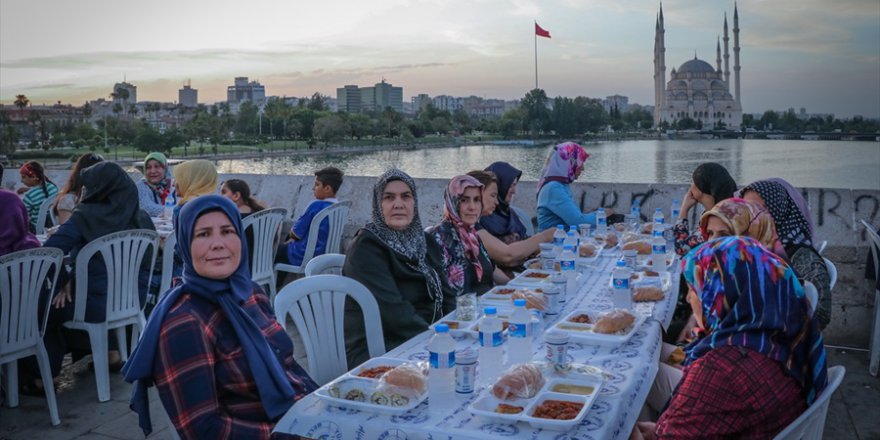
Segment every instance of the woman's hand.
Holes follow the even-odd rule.
[[[53,306],[57,309],[63,308],[67,304],[72,302],[70,291],[70,284],[69,282],[63,286],[55,296],[52,302]]]
[[[640,433],[642,437],[646,440],[653,440],[656,438],[655,433],[656,427],[656,423],[650,422],[637,422],[636,428]]]
[[[681,220],[685,218],[689,215],[690,211],[696,203],[696,200],[693,195],[689,187],[682,202],[681,208],[679,212],[679,215],[677,220]]]
[[[537,234],[540,238],[541,243],[542,242],[550,242],[553,240],[553,236],[556,230],[555,228],[549,228],[544,231]]]

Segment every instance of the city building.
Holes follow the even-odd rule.
[[[178,91],[178,102],[181,106],[186,107],[197,107],[198,103],[198,90],[191,88],[191,84],[188,82]]]
[[[721,40],[716,41],[716,67],[696,56],[671,71],[670,80],[666,82],[665,45],[665,29],[662,5],[655,24],[654,61],[654,78],[655,100],[654,120],[656,125],[666,122],[672,124],[681,119],[690,118],[699,122],[703,127],[710,128],[722,125],[728,128],[739,128],[742,122],[742,109],[740,83],[740,56],[738,10],[735,5],[733,18],[734,58],[733,94],[731,88],[729,62],[729,41],[727,17],[725,13],[723,26],[724,60],[724,69],[722,73],[722,63]]]
[[[137,87],[125,81],[114,84],[112,91],[110,95],[113,99],[113,104],[129,105],[137,103]]]
[[[628,97],[620,95],[614,95],[608,96],[601,102],[606,113],[610,113],[615,108],[621,113],[629,112],[629,106]]]
[[[411,107],[413,113],[421,111],[425,109],[427,105],[431,103],[431,97],[426,94],[419,94],[416,96],[411,97]]]
[[[459,109],[463,108],[463,98],[457,98],[452,96],[446,95],[442,95],[434,97],[431,101],[434,107],[439,110],[445,110],[451,113]]]
[[[361,97],[361,91],[357,85],[346,85],[341,88],[337,88],[337,103],[338,111],[353,113],[360,113],[362,104]]]
[[[251,102],[259,106],[265,103],[266,98],[265,87],[257,81],[248,81],[248,77],[236,77],[234,80],[234,85],[228,86],[227,91],[227,102],[236,106],[244,102]]]

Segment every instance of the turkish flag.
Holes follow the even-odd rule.
[[[535,35],[548,38],[551,38],[550,32],[546,30],[541,27],[536,23],[535,24]]]

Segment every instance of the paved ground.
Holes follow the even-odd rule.
[[[88,370],[85,360],[65,368],[58,396],[59,408],[62,424],[52,428],[44,399],[22,396],[18,408],[0,407],[0,440],[55,440],[68,439],[87,440],[142,439],[143,435],[138,427],[136,417],[127,406],[130,388],[122,379],[120,374],[111,374],[112,399],[108,402],[98,403],[93,373]],[[867,365],[868,357],[866,352],[829,349],[830,365],[844,365],[847,371],[843,384],[833,397],[829,411],[824,436],[828,439],[842,439],[871,440],[880,439],[880,378],[869,376]],[[154,392],[151,403],[155,431],[149,439],[170,439],[171,435],[160,403]]]

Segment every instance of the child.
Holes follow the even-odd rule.
[[[248,185],[245,181],[238,179],[231,179],[224,182],[221,187],[221,194],[235,203],[240,213],[243,219],[250,214],[266,209],[263,205],[251,197],[251,193]]]
[[[279,262],[298,266],[302,265],[309,235],[312,220],[319,212],[337,202],[336,195],[343,181],[343,172],[336,167],[328,167],[315,172],[315,180],[313,188],[313,192],[316,199],[310,203],[303,215],[297,219],[290,233],[290,241],[281,249],[287,253],[278,257]],[[326,243],[328,236],[329,223],[325,219],[320,226],[314,256],[325,254]]]
[[[37,224],[37,219],[40,207],[44,201],[57,195],[58,191],[57,187],[46,175],[43,167],[39,162],[33,161],[28,161],[20,169],[21,182],[27,187],[21,188],[17,191],[19,195],[23,194],[22,198],[29,215],[30,228],[35,231]]]

